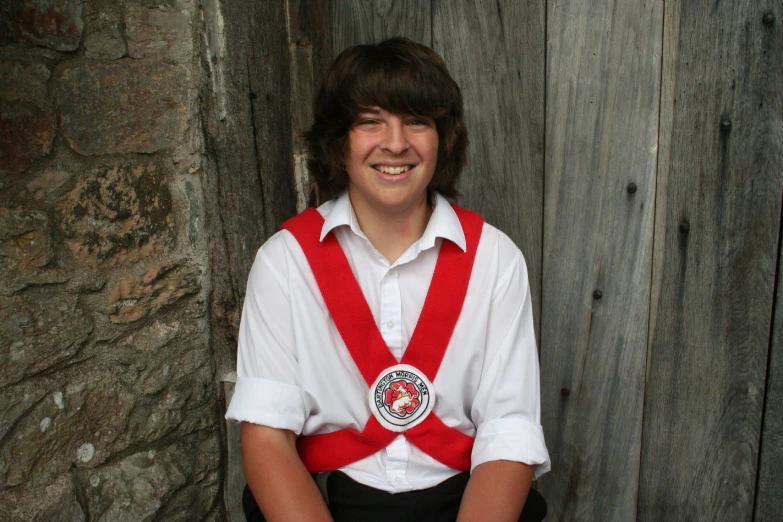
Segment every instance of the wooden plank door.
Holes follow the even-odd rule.
[[[384,39],[396,36],[403,36],[420,43],[432,46],[431,0],[331,0],[331,13],[333,24],[333,49],[335,56],[351,45],[377,43]]]
[[[770,347],[762,431],[754,515],[753,522],[776,522],[783,519],[783,476],[780,472],[783,468],[783,287],[780,283],[783,272],[783,259],[780,255],[777,276],[777,293],[775,300],[772,340]],[[783,108],[779,103],[777,109],[778,129],[783,129]],[[783,150],[783,138],[779,132],[776,138],[779,150]],[[774,113],[770,112],[770,122],[775,120]]]
[[[296,204],[298,213],[310,206],[316,206],[321,203],[315,182],[310,177],[307,166],[308,151],[304,135],[309,130],[313,122],[313,104],[317,91],[333,59],[332,44],[332,26],[329,5],[321,0],[283,0],[286,8],[286,24],[288,40],[288,51],[290,63],[290,111],[293,176],[297,199]]]
[[[542,479],[541,488],[549,503],[552,521],[627,521],[635,519],[650,291],[658,121],[663,2],[553,0],[548,2],[547,29],[546,148],[541,356],[543,423],[554,471]]]
[[[543,198],[545,1],[521,2],[506,0],[491,4],[468,1],[433,0],[433,48],[442,55],[463,93],[466,123],[470,142],[467,165],[460,181],[460,204],[482,213],[486,221],[509,235],[523,252],[528,266],[537,332],[540,318],[541,236]]]
[[[664,50],[660,158],[649,362],[646,390],[638,521],[678,520],[749,521],[752,516],[776,268],[783,187],[783,160],[781,153],[781,42],[763,21],[764,13],[781,2],[718,2],[704,0],[666,2]]]

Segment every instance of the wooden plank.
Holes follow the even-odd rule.
[[[216,245],[219,240],[225,243],[217,247],[218,254],[225,257],[227,266],[220,269],[220,280],[227,278],[237,309],[241,304],[247,277],[257,249],[296,209],[291,157],[289,62],[284,3],[276,1],[246,3],[234,0],[218,3],[209,3],[205,11],[207,42],[204,51],[210,67],[212,93],[205,93],[203,114],[207,152],[214,169],[206,183],[214,184],[217,195],[216,215],[210,218]]]
[[[432,42],[431,0],[331,0],[331,9],[333,25],[333,50],[335,55],[350,46],[359,44],[376,43],[384,39],[395,36],[403,36],[420,43],[430,46]]]
[[[555,471],[541,480],[541,489],[548,501],[552,520],[594,520],[623,522],[635,519],[649,310],[658,121],[663,0],[643,2],[561,0],[548,3],[547,28],[546,135],[542,332],[541,336],[542,420]]]
[[[210,67],[211,84],[203,98],[202,111],[208,160],[211,164],[211,171],[205,180],[216,196],[213,200],[206,201],[208,208],[214,205],[214,215],[209,216],[208,226],[215,238],[213,244],[222,243],[215,251],[225,256],[227,265],[220,268],[234,297],[241,296],[254,253],[268,234],[265,226],[263,192],[257,159],[250,98],[249,64],[248,51],[251,47],[247,11],[237,2],[207,2],[204,11],[207,30],[207,40],[204,51]]]
[[[748,521],[752,515],[771,318],[783,184],[783,168],[780,85],[782,49],[776,28],[763,25],[764,4],[769,9],[773,2],[719,2],[704,0],[666,3],[661,124],[661,139],[648,367],[646,387],[638,516],[639,521],[678,520]]]
[[[277,231],[281,223],[296,213],[296,195],[294,183],[291,147],[290,108],[290,65],[285,4],[279,0],[266,0],[261,2],[241,3],[245,8],[249,23],[250,48],[246,50],[250,105],[258,174],[262,186],[266,231],[264,240]]]
[[[303,136],[311,128],[313,117],[313,103],[316,91],[320,85],[332,59],[331,41],[332,27],[328,3],[318,0],[285,0],[289,55],[291,67],[290,88],[292,162],[294,170],[294,180],[297,197],[297,211],[301,211],[308,206],[316,206],[318,202],[317,187],[309,175],[307,167],[307,147]]]
[[[783,275],[783,257],[780,257],[777,275],[777,293],[775,301],[774,323],[772,341],[770,350],[763,418],[763,429],[762,433],[757,484],[755,514],[753,520],[757,522],[776,522],[783,519],[783,476],[780,472],[783,468],[783,285],[780,280]],[[776,113],[770,113],[770,120],[777,119],[778,128],[783,128],[783,110],[779,109]],[[778,150],[783,150],[783,145],[778,145]]]
[[[213,239],[213,272],[212,314],[215,349],[218,375],[235,369],[235,336],[249,271],[257,250],[282,222],[296,212],[291,157],[289,106],[289,68],[284,5],[270,0],[268,5],[235,1],[210,3],[205,11],[207,39],[203,52],[210,65],[210,87],[204,89],[202,112],[207,152],[204,182],[206,192],[216,196],[206,201],[208,228]]]
[[[236,368],[236,334],[248,274],[258,248],[296,209],[291,147],[289,55],[285,2],[278,0],[247,2],[240,0],[225,0],[220,2],[205,2],[203,8],[206,37],[202,51],[209,73],[202,88],[201,113],[205,134],[206,155],[202,180],[205,192],[214,196],[205,200],[207,226],[213,247],[211,259],[210,330],[217,375],[224,376]],[[236,425],[228,424],[223,432],[224,454],[226,466],[223,478],[224,507],[228,520],[243,520],[240,501],[243,484]],[[231,395],[227,384],[218,394]]]
[[[774,522],[783,519],[783,476],[780,472],[783,467],[783,283],[783,257],[781,253],[781,242],[778,246],[779,263],[776,282],[777,286],[772,339],[768,361],[768,370],[766,382],[762,432],[754,518],[754,522]],[[783,40],[780,29],[780,19],[783,15],[783,10],[779,7],[774,13],[772,9],[763,9],[762,22],[765,26],[763,33],[764,66],[769,76],[768,85],[771,89],[770,94],[777,93],[766,100],[767,107],[765,116],[766,134],[770,140],[769,151],[769,166],[781,170],[783,150],[783,100],[779,87],[783,82],[783,68],[780,57]],[[765,7],[772,7],[769,2]]]
[[[496,226],[511,237],[524,253],[527,262],[538,332],[540,311],[543,190],[545,31],[545,1],[521,2],[505,0],[493,5],[466,1],[435,0],[433,4],[433,47],[444,59],[463,93],[466,123],[470,141],[468,163],[460,182],[460,203],[483,214],[486,221]]]
[[[210,342],[215,358],[215,376],[224,376],[236,368],[236,330],[243,290],[240,286],[245,279],[252,259],[242,245],[260,245],[264,234],[263,219],[262,191],[255,168],[254,143],[250,120],[247,75],[241,61],[247,31],[234,3],[205,2],[203,6],[205,37],[202,41],[202,56],[209,68],[209,77],[203,78],[201,101],[201,118],[204,123],[205,156],[201,177],[205,196],[206,224],[212,250],[210,279],[212,287],[209,306]],[[236,479],[241,470],[241,462],[236,457],[236,447],[229,435],[230,423],[220,423],[221,453],[225,463],[225,472],[222,477],[222,509],[228,522],[241,522],[243,517]],[[219,382],[218,399],[223,398],[231,391]],[[218,400],[217,407],[221,418],[228,402]]]
[[[244,488],[247,483],[243,473],[240,438],[240,424],[232,421],[225,421],[225,459],[224,468],[225,472],[224,483],[224,505],[228,522],[245,522],[245,518],[242,503],[242,495]],[[225,400],[223,406],[226,410],[233,396],[236,379],[236,372],[232,372],[221,380],[222,390]]]

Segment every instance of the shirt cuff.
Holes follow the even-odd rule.
[[[498,418],[483,423],[478,428],[473,446],[471,464],[471,472],[479,465],[485,462],[500,460],[515,461],[535,466],[534,480],[552,469],[549,455],[544,440],[543,430],[540,424],[521,418]]]
[[[274,428],[290,430],[299,435],[303,428],[305,420],[305,409],[300,387],[260,378],[238,377],[233,396],[225,417],[228,420],[233,420],[239,422],[248,422]]]

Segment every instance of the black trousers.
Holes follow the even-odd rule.
[[[456,520],[461,500],[469,478],[469,472],[461,473],[431,488],[395,494],[376,489],[356,482],[342,472],[332,472],[327,478],[328,506],[334,522],[452,522]],[[547,511],[546,502],[536,490],[531,488],[519,522],[539,522],[544,519]],[[264,518],[249,488],[246,486],[243,493],[243,508],[248,522],[265,522]]]

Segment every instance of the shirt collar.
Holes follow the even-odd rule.
[[[349,226],[356,233],[361,236],[364,236],[360,229],[347,192],[343,192],[336,200],[326,202],[321,208],[326,209],[328,208],[322,228],[320,237],[320,241],[323,241],[327,234],[337,227],[345,225]]]
[[[466,252],[466,239],[460,222],[454,210],[447,200],[441,194],[435,193],[433,212],[422,236],[419,241],[421,250],[425,250],[434,246],[435,240],[439,237],[450,240]],[[360,228],[349,199],[348,193],[344,192],[333,202],[323,225],[320,237],[321,242],[327,234],[337,227],[345,225],[349,226],[353,232],[362,237],[366,237]]]

